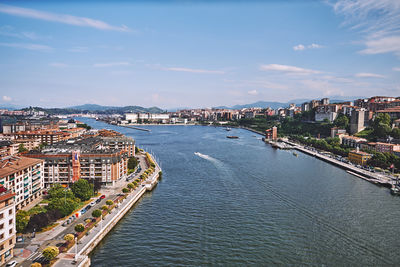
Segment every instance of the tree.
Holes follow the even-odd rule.
[[[85,228],[83,224],[77,224],[74,229],[75,229],[76,232],[83,232]]]
[[[122,191],[124,193],[128,193],[130,190],[127,188],[123,188]]]
[[[69,189],[63,187],[59,184],[55,184],[55,185],[51,187],[48,191],[48,194],[51,201],[51,199],[62,198],[75,198],[75,197],[72,191]]]
[[[42,264],[38,262],[35,262],[31,264],[30,267],[42,267]]]
[[[69,241],[70,241],[74,240],[74,235],[72,234],[67,234],[64,236],[64,240]]]
[[[130,157],[132,158],[129,158],[128,163],[128,169],[130,170],[134,170],[138,164],[138,160],[134,157]]]
[[[57,257],[59,253],[59,249],[55,246],[48,246],[48,247],[44,249],[42,253],[43,257],[49,261],[50,261]]]
[[[379,125],[375,125],[374,131],[374,135],[378,138],[386,138],[391,132],[391,128],[390,126],[383,123],[379,123]]]
[[[54,198],[56,199],[52,199],[48,205],[48,209],[51,210],[59,210],[62,216],[63,217],[64,217],[72,213],[78,206],[78,202],[76,199],[66,198]]]
[[[379,114],[375,117],[374,124],[376,126],[378,126],[380,123],[390,126],[390,124],[391,120],[389,115],[385,113],[381,113]]]
[[[45,213],[41,213],[35,214],[31,216],[27,226],[26,225],[25,231],[31,232],[40,230],[44,227],[54,222],[60,218],[61,218],[61,214],[59,210],[50,210]]]
[[[135,187],[136,186],[132,183],[128,183],[127,186],[129,189],[134,189]]]
[[[24,144],[20,144],[18,150],[19,153],[28,151],[29,150],[24,147]]]
[[[114,204],[115,203],[111,200],[107,200],[106,202],[107,206],[108,204],[109,206]]]
[[[100,217],[102,213],[101,210],[97,209],[93,211],[92,214],[93,217],[96,218]]]
[[[335,120],[334,123],[335,126],[345,129],[348,127],[349,123],[349,118],[344,114],[340,113]]]
[[[103,210],[108,210],[108,206],[106,205],[104,205],[100,208]]]
[[[30,217],[27,211],[19,210],[16,214],[16,229],[18,233],[23,233],[25,229],[29,222],[30,218]]]
[[[394,128],[391,133],[391,136],[396,139],[400,139],[400,128]]]
[[[83,201],[89,200],[93,195],[93,185],[89,184],[89,183],[87,180],[83,179],[79,179],[78,181],[73,184],[71,188],[74,195]]]

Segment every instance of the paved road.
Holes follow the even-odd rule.
[[[119,180],[111,187],[101,188],[100,193],[106,195],[106,198],[97,203],[84,214],[65,227],[61,224],[65,221],[60,221],[58,226],[47,232],[39,234],[38,233],[34,239],[26,239],[26,242],[17,244],[15,249],[18,253],[18,257],[13,258],[21,264],[19,266],[29,267],[34,262],[39,262],[42,260],[41,251],[49,245],[53,245],[64,242],[63,237],[69,233],[75,233],[74,226],[80,223],[84,223],[84,219],[92,218],[91,214],[93,210],[101,208],[105,203],[109,199],[113,200],[120,194],[123,188],[129,183],[141,175],[148,167],[145,161],[145,155],[140,154],[135,156],[139,158],[139,164],[142,170],[138,173],[134,173],[129,176],[130,179],[128,183],[125,178]],[[24,249],[23,253],[19,253],[21,249]],[[94,201],[98,198],[93,198],[92,201]]]

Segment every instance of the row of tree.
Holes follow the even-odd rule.
[[[61,218],[69,215],[78,208],[80,203],[89,200],[93,195],[93,185],[89,184],[87,180],[83,179],[80,179],[69,188],[65,188],[58,184],[49,189],[46,199],[49,204],[43,209],[37,209],[37,212],[19,211],[16,216],[16,223],[17,231],[22,233],[29,232],[38,231]]]

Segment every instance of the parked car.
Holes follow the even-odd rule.
[[[62,226],[66,227],[68,223],[66,222],[68,221],[64,221],[62,225]]]
[[[95,201],[94,201],[89,204],[92,208],[96,203]]]
[[[23,242],[24,240],[23,236],[17,236],[16,238],[16,242]]]
[[[96,203],[102,202],[101,201],[101,199],[99,197],[96,201]]]
[[[100,199],[103,199],[107,196],[103,195],[102,195],[101,194]]]

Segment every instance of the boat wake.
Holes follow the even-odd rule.
[[[195,155],[202,158],[210,161],[217,162],[218,160],[208,155],[203,154],[199,152],[194,152]]]

